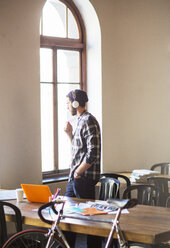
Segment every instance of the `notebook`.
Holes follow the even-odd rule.
[[[45,203],[49,202],[49,198],[52,194],[48,185],[42,185],[26,184],[21,184],[21,188],[22,187],[24,192],[26,196],[28,201],[32,202]]]
[[[79,214],[84,215],[97,215],[106,214],[108,213],[104,211],[98,210],[95,208],[93,207],[89,207],[91,208],[85,208],[84,211],[80,212],[78,212]]]

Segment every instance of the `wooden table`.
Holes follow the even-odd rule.
[[[150,175],[155,177],[159,177],[170,178],[170,175],[162,174],[153,174],[155,175]],[[130,179],[132,172],[119,172],[121,173],[116,173],[122,175],[123,175],[129,178]],[[151,176],[149,175],[147,176],[149,177]],[[146,182],[147,182],[147,181],[146,180]]]
[[[119,177],[120,183],[120,198],[122,198],[123,194],[124,191],[127,185],[126,184],[124,180],[120,178]],[[118,173],[117,174],[123,175],[130,179],[132,172],[120,172]],[[146,181],[136,182],[131,182],[131,185],[137,185],[144,184],[148,184],[147,179]],[[170,180],[170,175],[159,174],[155,174],[154,177],[158,177],[169,178]],[[170,192],[170,186],[169,188],[169,194]],[[150,175],[147,176],[150,177]]]
[[[147,243],[152,244],[170,240],[170,208],[156,207],[147,206],[141,205],[137,205],[137,206],[129,210],[130,214],[122,214],[120,220],[120,226],[124,234],[125,238],[130,241]],[[72,231],[73,232],[108,237],[111,228],[111,224],[99,223],[95,222],[91,222],[66,218],[61,221],[60,226],[62,230]],[[23,224],[42,227],[50,227],[39,219],[37,211],[34,209],[38,209],[41,204],[37,203],[31,203],[25,200],[21,203],[17,203],[15,199],[8,202],[10,202],[14,204],[20,208],[23,218]],[[7,209],[6,216],[7,221],[14,221],[14,217],[12,213]],[[109,219],[114,218],[114,215],[101,215],[99,216],[95,216],[95,218],[104,218]],[[75,203],[78,201],[83,201],[82,199],[78,200],[74,198],[67,198],[67,200]]]

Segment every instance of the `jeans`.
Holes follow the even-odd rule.
[[[75,178],[68,182],[66,190],[65,196],[72,197],[82,198],[87,199],[95,199],[95,186],[97,182],[84,177],[80,177],[82,178]],[[87,248],[100,248],[102,243],[101,240],[102,240],[101,237],[91,235],[87,235]],[[66,240],[67,238],[69,245],[70,243],[71,248],[74,248],[75,243],[76,235],[75,233],[65,232]]]
[[[95,186],[97,182],[84,177],[80,177],[82,178],[75,178],[68,182],[66,190],[65,196],[72,197],[82,198],[87,199],[95,199]]]

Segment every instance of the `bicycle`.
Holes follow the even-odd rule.
[[[121,200],[113,199],[107,200],[111,206],[116,206],[117,210],[116,217],[112,220],[100,219],[94,218],[90,218],[90,219],[86,216],[79,216],[81,217],[67,215],[63,215],[63,211],[65,202],[65,200],[59,200],[54,201],[50,202],[43,205],[39,208],[38,213],[41,220],[53,226],[49,230],[37,229],[30,229],[22,231],[14,235],[4,244],[2,248],[70,248],[70,247],[63,233],[59,227],[60,220],[67,217],[68,218],[80,219],[80,220],[100,222],[108,223],[112,224],[111,230],[106,243],[105,248],[109,248],[113,237],[114,232],[116,232],[118,240],[120,247],[127,247],[127,243],[120,228],[119,221],[121,214],[122,209],[126,208],[130,208],[134,207],[137,203],[137,199],[131,199]],[[42,211],[50,207],[57,217],[55,221],[48,220],[43,216]]]

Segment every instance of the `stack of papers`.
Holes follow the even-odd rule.
[[[66,202],[65,206],[64,207],[63,215],[78,214],[82,215],[86,215],[111,214],[116,214],[117,212],[117,207],[109,204],[108,202],[104,201],[97,201],[93,202],[89,201],[85,203],[71,204],[70,202]],[[56,214],[54,214],[53,210],[49,207],[43,210],[43,212],[47,214],[50,214],[51,217],[55,219]],[[59,210],[61,206],[59,204],[55,206],[57,211],[58,210]],[[129,213],[127,209],[123,209],[122,212],[123,213]],[[36,211],[37,211],[37,209],[33,210]]]
[[[88,201],[85,203],[80,203],[75,205],[77,206],[70,206],[66,204],[66,206],[64,208],[64,213],[65,215],[69,213],[75,213],[83,215],[90,215],[107,214],[116,214],[118,208],[117,207],[117,206],[110,205],[107,201],[96,201],[94,202]],[[129,213],[127,209],[125,209],[121,211],[124,213]]]
[[[110,204],[106,201],[102,201],[90,202],[90,201],[86,203],[91,204],[89,205],[97,210],[102,211],[107,213],[116,211],[118,208],[117,206],[114,206]]]
[[[85,208],[84,210],[79,212],[79,214],[86,216],[87,215],[96,215],[101,214],[99,215],[103,214],[107,214],[107,212],[100,210],[98,210],[94,207],[88,207],[90,208]]]
[[[161,173],[159,171],[155,171],[143,169],[138,169],[140,170],[133,170],[131,176],[130,175],[130,180],[133,184],[134,182],[141,183],[147,183],[147,179],[149,176],[153,176]]]
[[[0,201],[3,200],[3,201],[10,200],[15,200],[16,198],[16,190],[0,190]],[[23,197],[26,198],[25,193]]]
[[[112,212],[113,212],[118,209],[117,208],[117,207],[110,206],[106,201],[95,202],[91,202],[89,201],[85,203],[81,203],[71,206],[66,204],[64,208],[64,214],[77,213],[83,215],[89,215],[106,214]]]

